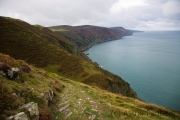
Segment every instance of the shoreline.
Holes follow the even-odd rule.
[[[88,46],[84,48],[79,50],[79,52],[83,52],[83,53],[92,47],[97,44],[99,44],[112,41],[118,40],[122,39],[127,36],[132,36],[133,34],[133,32],[131,32],[131,34],[126,35],[118,37],[117,39],[110,39],[106,41],[99,42],[95,43],[97,42],[93,43],[92,43]]]
[[[177,110],[179,110],[175,107],[174,106],[175,102],[176,103],[174,100],[174,103],[172,105],[168,106],[168,102],[163,103],[163,105],[158,103],[159,102],[156,102],[154,103],[160,106],[163,106],[170,109]],[[97,48],[95,52],[93,49],[94,52],[91,52],[91,50],[86,52],[86,53],[90,53],[92,54],[88,57],[92,58],[90,57],[91,55],[95,58],[99,56],[98,55],[94,56],[93,55],[96,51],[98,52],[98,51],[102,51],[98,49]],[[155,31],[156,32],[154,32],[157,36],[158,34],[157,39],[156,37],[157,41],[159,41],[159,38],[158,36],[160,36],[162,35],[160,34],[159,33]],[[141,100],[146,101],[148,101],[139,95],[141,94],[138,94],[139,92],[137,91],[137,93],[138,97],[142,98],[141,99]],[[104,48],[105,49],[109,47],[110,45],[108,46],[109,43],[108,42],[105,46],[107,47],[102,47],[103,45],[101,46],[103,51]],[[142,36],[144,37],[143,39],[147,37],[146,35],[145,37],[146,33],[144,34],[143,32]],[[118,49],[118,47],[121,48],[123,47],[120,47],[124,45],[122,43],[121,46],[117,46]],[[144,78],[142,79],[147,79],[149,77],[145,76]],[[125,39],[129,39],[131,38],[125,37],[123,38]],[[158,42],[155,42],[154,41],[154,45],[158,45],[156,43]],[[132,40],[133,42],[134,37],[130,39]],[[154,78],[152,79],[159,79],[156,77]],[[147,31],[147,35],[150,36],[151,34],[149,35]],[[159,61],[161,60],[158,59],[154,59]],[[169,42],[168,38],[166,41],[168,41],[168,44]],[[166,73],[162,70],[159,70],[164,72],[162,73]],[[173,79],[173,76],[169,77]],[[174,34],[170,34],[173,36],[174,36]],[[163,42],[161,44],[165,42],[164,39]],[[175,42],[171,41],[173,42],[171,43],[177,43]],[[149,69],[150,67],[147,67],[149,71]],[[109,70],[109,69],[107,70],[111,72],[113,72]],[[125,78],[123,79],[126,81],[127,81]],[[121,76],[121,74],[117,75],[120,76]],[[123,54],[121,53],[123,52],[119,53],[119,54]],[[169,94],[170,96],[173,94]],[[153,100],[156,98],[152,98]],[[159,47],[155,47],[158,48],[159,50]],[[136,34],[133,35],[136,36]],[[171,37],[172,36],[168,37],[171,38]],[[163,37],[161,38],[162,40],[163,38]],[[108,48],[107,50],[109,52]],[[140,77],[141,79],[143,78],[141,77]],[[137,35],[139,36],[138,33]],[[165,35],[168,36],[170,35]],[[141,63],[140,66],[142,65]],[[113,66],[112,68],[114,69]],[[140,78],[135,78],[138,79]],[[176,39],[175,41],[177,41]],[[119,42],[121,42],[120,40]],[[174,50],[176,50],[175,48]],[[97,53],[99,54],[101,53],[99,53]],[[155,56],[154,58],[156,58]],[[100,63],[99,61],[98,63]],[[158,61],[157,63],[159,63]],[[150,64],[148,65],[150,66]],[[171,65],[170,63],[169,65]],[[128,83],[130,83],[129,81]],[[136,91],[135,89],[132,90],[135,90]],[[166,92],[165,90],[164,92]],[[103,59],[102,60],[103,62]],[[139,63],[139,60],[138,61]],[[146,78],[145,77],[146,77],[148,77]],[[163,78],[164,80],[164,77]]]
[[[124,39],[122,38],[126,36],[122,36],[121,38],[110,40],[96,43],[93,43],[87,47],[82,49],[83,50],[79,50],[79,51],[84,53],[86,51],[91,48],[95,45],[107,42],[114,41],[122,39]],[[131,35],[126,35],[129,36]]]

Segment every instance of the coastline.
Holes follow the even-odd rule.
[[[112,72],[111,70],[115,71],[113,73],[123,77],[124,80],[131,84],[132,84],[136,83],[133,89],[137,92],[138,96],[141,100],[146,101],[150,103],[154,103],[161,106],[176,110],[179,110],[177,101],[172,102],[171,98],[175,98],[176,97],[180,94],[172,91],[165,90],[163,88],[167,87],[170,90],[171,88],[175,89],[179,89],[178,88],[175,84],[173,84],[178,82],[177,78],[179,75],[177,77],[175,76],[179,68],[176,67],[177,64],[176,61],[178,61],[179,57],[179,53],[175,52],[180,48],[178,48],[179,44],[180,46],[178,38],[179,34],[170,32],[169,34],[165,34],[162,32],[157,32],[155,31],[154,33],[150,32],[146,32],[144,33],[140,36],[140,34],[134,34],[134,37],[126,37],[123,39],[129,39],[128,42],[126,41],[128,40],[119,41],[120,43],[115,42],[113,47],[118,47],[113,49],[114,54],[118,52],[114,50],[118,49],[119,59],[116,55],[111,55],[113,54],[110,50],[106,49],[106,51],[111,53],[107,55],[107,57],[108,63],[103,60],[107,58],[103,56],[103,54],[100,56],[104,59],[98,58],[98,55],[102,53],[104,49],[109,48],[112,44],[112,47],[114,42],[105,44],[104,48],[103,45],[95,47],[95,50],[93,50],[94,47],[85,53],[92,53],[89,56],[92,60],[98,63],[108,70],[108,71]],[[159,93],[160,93],[162,98],[167,100],[165,101],[158,99],[154,93],[158,94]],[[153,79],[157,85],[153,86],[144,87],[148,84],[152,83]],[[143,85],[143,91],[138,87],[140,87],[138,83],[145,84]],[[172,64],[168,62],[170,62],[169,56],[171,58],[177,58],[172,60],[172,62],[176,64]],[[137,41],[133,40],[138,37],[138,35],[142,39],[137,39]],[[132,56],[128,57],[127,57],[129,52],[131,52]],[[132,44],[135,45],[133,46],[137,45],[140,47],[136,47],[132,48]],[[161,80],[165,80],[168,82],[166,83],[162,83]],[[144,53],[144,48],[150,48],[145,52]],[[109,65],[108,65],[112,59],[113,60],[115,61]],[[169,53],[167,48],[171,48],[172,49],[170,50]],[[127,70],[127,65],[131,66]],[[168,40],[173,38],[175,36],[174,40]],[[160,87],[156,90],[157,86],[162,86]],[[167,95],[172,97],[168,99]],[[126,42],[127,46],[123,47]],[[171,47],[171,45],[174,45],[174,48],[172,48]],[[147,96],[147,94],[151,95],[152,97]],[[125,57],[121,57],[123,53]],[[167,74],[165,78],[163,74]],[[114,70],[117,65],[117,70]],[[162,49],[168,51],[161,51]],[[166,84],[171,82],[173,83],[171,84]],[[98,47],[103,49],[97,49]],[[131,49],[132,49],[132,51],[127,51]],[[142,57],[144,59],[138,59]],[[168,63],[169,64],[164,64],[165,62]],[[153,41],[150,40],[152,37]],[[164,39],[165,37],[169,39]],[[173,52],[175,54],[170,54]],[[114,63],[117,61],[119,63]],[[142,97],[144,95],[147,97]],[[157,40],[155,42],[154,39],[155,39]],[[129,43],[130,43],[128,46],[127,43]],[[113,58],[113,56],[116,56],[116,57]],[[169,94],[164,94],[164,93],[168,93]],[[160,62],[163,60],[164,62]],[[172,81],[168,81],[171,79]],[[136,80],[138,82],[134,82]],[[132,83],[129,81],[134,81],[132,82]],[[149,89],[153,88],[153,90]],[[140,43],[142,44],[137,44]],[[153,45],[154,47],[151,46]],[[147,57],[144,56],[146,55]],[[111,68],[113,69],[108,69]],[[152,69],[155,68],[157,69]],[[174,87],[171,86],[173,85]],[[139,89],[134,89],[137,88]],[[147,98],[149,97],[150,99]]]
[[[122,37],[126,37],[124,36],[121,37],[116,39],[114,39],[105,41],[94,43],[93,43],[90,45],[78,51],[83,52],[84,52],[93,47],[94,45],[103,43],[113,41],[119,40],[124,38]],[[134,35],[132,34],[130,35],[125,35],[128,36]]]

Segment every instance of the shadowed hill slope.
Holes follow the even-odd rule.
[[[40,26],[35,27],[31,25],[20,20],[10,18],[0,17],[0,44],[0,53],[7,54],[11,56],[16,59],[21,59],[27,62],[36,66],[36,67],[40,67],[50,72],[54,72],[58,74],[72,79],[78,81],[94,86],[96,86],[102,89],[110,91],[110,92],[119,93],[126,96],[133,97],[137,97],[136,93],[131,89],[130,85],[121,78],[102,69],[96,64],[86,61],[79,57],[68,52],[68,47],[67,47],[60,43],[63,42],[65,45],[74,46],[73,44],[65,39],[63,40],[60,39],[59,35],[47,29]],[[61,40],[61,42],[57,41]]]
[[[79,26],[67,26],[63,25],[65,26],[56,26],[50,27],[48,28],[63,36],[77,45],[80,51],[83,51],[89,48],[93,45],[99,43],[106,42],[112,40],[121,39],[123,36],[132,35],[132,32],[121,27],[108,28],[104,27],[94,26],[87,25]]]
[[[67,51],[76,55],[78,54],[77,47],[76,45],[68,40],[62,36],[55,33],[49,29],[45,27],[37,25],[34,26],[40,30],[40,32],[38,31],[36,32],[40,33],[40,34],[43,38],[48,40],[53,43],[60,46],[61,47],[66,49],[64,50],[68,50]]]

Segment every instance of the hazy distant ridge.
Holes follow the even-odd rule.
[[[89,48],[93,45],[99,43],[105,42],[113,40],[121,39],[124,36],[132,35],[132,32],[121,27],[115,27],[109,28],[105,27],[93,26],[89,25],[77,26],[72,26],[65,25],[61,26],[56,26],[50,27],[48,28],[54,31],[60,35],[61,35],[77,45],[80,51],[83,51]]]

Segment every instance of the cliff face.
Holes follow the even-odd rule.
[[[61,35],[68,39],[77,45],[80,51],[83,51],[91,47],[92,45],[113,40],[121,39],[123,36],[132,35],[132,32],[121,27],[118,27],[110,28],[95,26],[86,25],[82,26],[58,26],[50,27],[48,28],[54,31],[60,35]]]
[[[127,82],[123,82],[121,78],[117,79],[110,78],[109,76],[101,75],[99,74],[95,74],[97,75],[93,75],[83,81],[82,82],[89,85],[94,86],[98,86],[102,89],[106,90],[113,93],[121,94],[125,96],[136,98],[137,98],[136,93],[132,90],[130,86]]]

